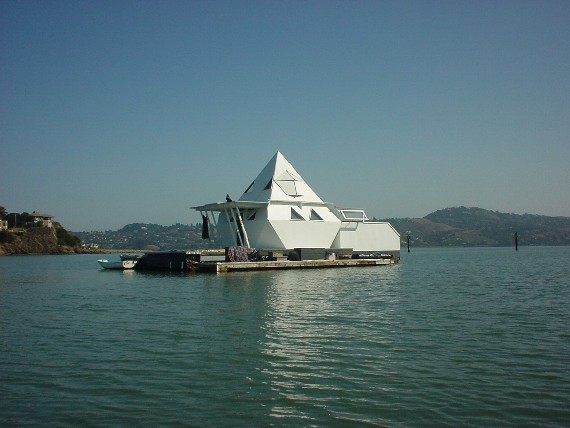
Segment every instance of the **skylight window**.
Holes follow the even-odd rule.
[[[289,196],[296,197],[302,196],[302,193],[300,192],[299,183],[301,182],[300,178],[294,175],[287,171],[286,171],[278,177],[275,181],[278,186],[283,190],[283,192]]]
[[[297,191],[296,186],[294,181],[275,181],[278,185],[283,191],[285,193],[289,196],[301,196]]]

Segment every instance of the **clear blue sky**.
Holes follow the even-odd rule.
[[[117,229],[131,222],[169,224],[198,222],[190,206],[223,200],[227,192],[237,198],[279,149],[322,199],[344,206],[365,208],[370,217],[421,217],[439,208],[466,205],[507,212],[570,216],[570,1],[555,1],[96,1],[7,1],[0,2],[0,204],[12,212],[40,210],[54,215],[68,229],[75,231]]]

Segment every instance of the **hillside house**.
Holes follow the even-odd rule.
[[[54,216],[47,214],[43,214],[36,211],[34,211],[29,215],[29,219],[28,223],[33,226],[48,227],[53,227],[53,222],[52,220]]]

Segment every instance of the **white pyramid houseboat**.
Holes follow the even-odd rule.
[[[192,207],[201,213],[204,223],[203,228],[205,237],[211,238],[220,247],[245,247],[251,249],[288,252],[295,251],[304,259],[303,253],[311,257],[321,251],[322,255],[329,254],[342,254],[346,257],[357,258],[383,258],[398,262],[400,258],[400,234],[387,222],[370,221],[363,209],[339,208],[333,204],[325,202],[316,194],[284,156],[278,151],[248,187],[238,200],[234,201],[228,196],[225,201]]]

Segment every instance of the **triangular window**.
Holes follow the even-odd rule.
[[[324,219],[313,209],[311,209],[310,220],[316,221],[320,220],[321,221]]]
[[[273,182],[272,178],[267,184],[264,189],[265,190],[271,189],[272,187],[272,180]]]
[[[292,206],[291,211],[291,220],[304,220],[303,216],[294,208]]]
[[[257,210],[252,210],[248,213],[247,218],[247,220],[254,220],[256,215]]]

